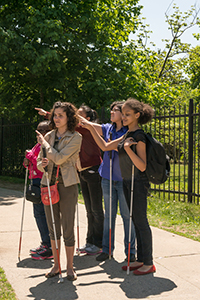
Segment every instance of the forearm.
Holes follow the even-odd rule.
[[[132,161],[133,163],[136,167],[138,169],[142,172],[144,172],[146,169],[146,162],[141,159],[136,153],[132,151],[132,149],[128,146],[129,147],[124,147],[125,150],[128,155]]]
[[[96,123],[92,123],[92,125],[98,133],[99,135],[103,136],[102,126],[101,125]]]
[[[119,142],[120,141],[116,140],[111,142],[106,143],[105,141],[99,134],[96,130],[97,129],[92,126],[94,125],[91,125],[89,129],[95,141],[99,147],[100,149],[101,147],[102,151],[107,151],[114,150],[116,149]]]

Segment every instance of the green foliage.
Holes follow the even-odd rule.
[[[188,102],[188,98],[194,97],[198,100],[199,94],[197,84],[199,75],[192,75],[191,80],[189,75],[198,69],[198,52],[192,51],[188,61],[188,56],[180,56],[180,54],[188,54],[192,47],[182,42],[181,37],[187,29],[199,24],[198,13],[194,7],[183,14],[175,4],[171,16],[166,15],[166,21],[172,34],[171,40],[164,39],[166,43],[165,50],[146,48],[147,41],[150,37],[148,26],[144,25],[144,19],[139,18],[142,7],[138,4],[139,0],[71,1],[52,0],[48,1],[30,1],[10,1],[8,6],[6,1],[1,1],[0,12],[0,112],[8,118],[15,117],[19,120],[36,120],[34,108],[39,106],[49,110],[54,102],[58,100],[73,102],[77,107],[84,102],[101,113],[102,108],[107,109],[112,101],[126,99],[131,96],[149,103],[157,108],[173,105],[179,103]],[[129,34],[137,32],[137,38],[129,42]],[[155,46],[152,40],[150,45]]]
[[[13,290],[11,286],[7,280],[3,269],[0,266],[0,299],[5,300],[17,300],[17,299]]]
[[[140,8],[137,4],[138,0],[120,1],[88,1],[18,1],[10,1],[9,6],[4,2],[0,8],[0,42],[2,46],[0,52],[1,100],[0,104],[4,111],[7,110],[12,115],[19,110],[27,117],[34,115],[33,106],[41,106],[49,109],[56,100],[61,100],[74,102],[78,105],[84,102],[95,105],[99,108],[109,99],[119,98],[118,93],[113,92],[113,79],[118,78],[118,73],[113,62],[116,54],[120,51],[123,42],[127,41],[129,33],[135,30],[137,17],[140,12]],[[2,107],[6,99],[7,104]]]
[[[189,58],[189,71],[191,75],[191,78],[192,88],[200,90],[200,46],[197,46],[191,50]]]
[[[139,19],[139,29],[137,33],[138,38],[137,43],[137,53],[143,52],[142,56],[144,60],[146,55],[146,62],[141,66],[137,58],[134,63],[139,65],[139,73],[137,69],[138,77],[144,81],[143,90],[145,90],[144,99],[158,109],[165,105],[168,106],[173,105],[176,103],[188,103],[188,99],[193,97],[196,99],[197,94],[191,91],[191,85],[189,79],[188,68],[188,54],[191,49],[191,45],[182,42],[182,36],[189,28],[199,25],[199,17],[198,19],[199,10],[192,6],[191,9],[183,13],[179,9],[176,5],[174,5],[172,14],[169,16],[165,14],[168,27],[172,35],[171,39],[163,39],[165,42],[165,50],[156,49],[156,45],[151,41],[152,48],[147,48],[147,43],[150,38],[151,33],[148,28],[148,25],[144,25],[144,19]],[[135,41],[131,42],[135,45]]]

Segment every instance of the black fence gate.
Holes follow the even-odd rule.
[[[171,168],[170,177],[163,185],[151,185],[151,191],[154,191],[164,198],[176,198],[180,201],[186,201],[199,204],[199,185],[200,175],[199,168],[200,164],[199,153],[200,147],[199,143],[200,121],[199,105],[190,100],[189,105],[180,105],[168,108],[164,108],[159,111],[155,109],[156,113],[154,118],[150,125],[144,127],[145,132],[149,132],[163,144],[170,159]],[[10,176],[24,178],[25,170],[22,164],[25,150],[30,149],[36,144],[36,135],[35,131],[37,124],[8,124],[2,117],[0,120],[0,176]]]

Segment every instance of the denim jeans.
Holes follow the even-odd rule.
[[[135,227],[137,243],[137,261],[142,262],[146,265],[153,265],[152,254],[152,235],[150,227],[148,222],[147,215],[147,195],[149,187],[149,183],[146,177],[142,175],[137,177],[134,181],[133,194],[133,208],[132,217]],[[131,180],[123,180],[124,195],[125,195],[128,206],[130,209],[131,189]]]
[[[104,216],[102,204],[102,195],[101,182],[101,178],[98,172],[99,166],[94,166],[80,172],[80,180],[81,188],[85,204],[87,215],[88,225],[86,243],[94,244],[98,247],[102,248],[103,228]]]
[[[38,204],[33,204],[33,211],[36,222],[41,238],[42,244],[47,246],[50,247],[51,245],[50,241],[49,232],[46,220],[46,214],[45,216],[44,206],[42,202]],[[38,178],[36,178],[32,180],[34,185],[40,186],[40,181],[42,180]]]
[[[128,255],[129,233],[130,213],[126,201],[123,190],[123,181],[112,181],[112,201],[111,234],[111,253],[112,255],[114,250],[115,224],[118,207],[118,201],[119,203],[120,213],[123,220],[124,230],[124,238],[125,254]],[[110,209],[110,180],[102,178],[102,187],[104,199],[105,211],[104,225],[103,238],[103,252],[109,254],[109,231]],[[131,219],[131,234],[130,253],[135,255],[135,232],[134,225]]]

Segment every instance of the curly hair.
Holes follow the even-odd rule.
[[[138,121],[139,124],[145,124],[151,121],[154,115],[154,111],[152,107],[148,104],[146,104],[137,100],[133,98],[128,98],[123,105],[123,107],[127,106],[131,109],[134,110],[135,113],[139,112],[140,114]]]
[[[50,120],[50,124],[53,130],[54,128],[55,130],[56,126],[54,122],[54,115],[55,109],[59,108],[63,109],[64,112],[66,112],[67,120],[67,129],[72,132],[74,132],[77,125],[78,125],[79,119],[77,113],[77,108],[71,103],[67,102],[63,102],[57,101],[59,102],[55,102],[51,111]]]

